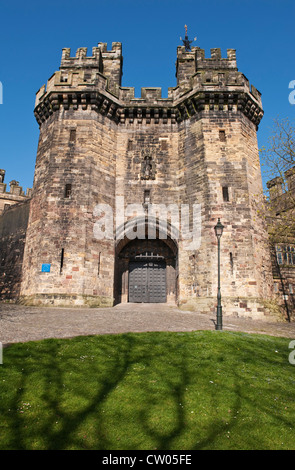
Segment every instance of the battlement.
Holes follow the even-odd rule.
[[[1,194],[5,193],[10,195],[14,194],[15,195],[26,197],[30,197],[32,189],[28,188],[26,193],[24,192],[22,187],[20,185],[19,187],[19,182],[15,180],[10,181],[9,185],[11,190],[7,191],[6,192],[7,185],[8,184],[4,183],[5,175],[6,171],[4,169],[0,169],[0,192]]]
[[[84,69],[86,76],[91,75],[91,71],[93,70],[102,74],[108,79],[108,87],[111,92],[116,93],[121,85],[123,59],[122,54],[122,44],[118,42],[112,42],[112,48],[109,52],[107,49],[107,43],[98,43],[98,47],[92,47],[92,56],[87,56],[87,48],[85,47],[78,48],[74,57],[71,57],[71,48],[63,48],[60,68],[62,81],[67,82],[68,78],[67,75],[71,72]]]
[[[141,87],[141,97],[135,97],[135,91],[134,87],[121,87],[120,90],[119,99],[125,102],[137,101],[138,104],[146,102],[148,104],[158,103],[160,101],[167,104],[167,101],[171,101],[171,92],[172,88],[168,88],[168,98],[162,98],[162,87]]]
[[[227,58],[222,58],[220,48],[211,48],[210,51],[211,55],[209,58],[205,58],[205,50],[198,47],[192,47],[190,51],[186,51],[184,46],[177,46],[177,60],[196,60],[196,69],[209,68],[224,68],[237,69],[236,58],[236,49],[227,49]]]
[[[177,55],[176,70],[177,84],[179,85],[186,82],[198,71],[217,71],[221,72],[230,71],[234,72],[238,70],[236,62],[236,51],[233,49],[227,49],[227,58],[222,58],[220,48],[211,48],[211,58],[205,58],[205,50],[198,47],[192,47],[190,51],[186,51],[184,46],[179,46],[177,49]]]
[[[31,197],[32,193],[32,189],[30,188],[27,189],[26,193],[24,192],[22,187],[20,186],[18,181],[12,180],[9,184],[11,190],[7,191],[7,185],[4,181],[5,175],[5,170],[0,169],[0,214],[9,206],[13,204],[21,202]]]
[[[177,58],[182,58],[192,56],[196,56],[198,61],[203,63],[203,65],[209,64],[213,61],[218,61],[222,60],[224,66],[229,67],[236,67],[236,49],[227,49],[227,57],[221,57],[221,48],[217,47],[211,48],[210,51],[211,57],[205,59],[205,49],[200,49],[202,48],[196,46],[192,47],[190,51],[186,51],[184,46],[177,46]]]
[[[186,119],[196,113],[203,111],[229,110],[235,112],[242,111],[253,122],[258,125],[263,114],[261,96],[259,92],[237,68],[236,59],[236,50],[227,48],[227,57],[222,58],[220,48],[212,48],[210,57],[206,59],[204,49],[193,47],[189,51],[183,46],[177,47],[177,57],[176,68],[177,86],[168,88],[168,97],[163,99],[161,87],[143,87],[139,98],[135,97],[133,87],[122,87],[121,83],[123,59],[122,54],[122,44],[117,42],[112,44],[112,49],[108,51],[106,43],[100,43],[92,49],[92,55],[87,57],[87,48],[79,48],[73,58],[69,48],[64,48],[62,52],[61,67],[48,79],[47,86],[43,85],[36,94],[35,115],[37,120],[40,125],[52,114],[61,108],[67,110],[71,109],[94,110],[118,122],[124,123],[126,118],[131,122],[136,117],[140,123],[144,117],[149,123],[152,118],[156,123],[163,119],[172,119],[172,121]]]
[[[237,70],[236,57],[236,49],[227,49],[227,57],[222,59],[221,52],[221,48],[211,48],[210,50],[211,54],[211,58],[205,58],[205,53],[204,49],[196,49],[196,70],[205,69],[228,69]]]
[[[295,188],[295,165],[286,171],[285,171],[283,176],[278,176],[270,180],[266,183],[269,193],[270,200],[273,200],[281,196],[287,198],[287,194],[292,194],[292,201],[289,201],[289,203],[293,201],[294,194]]]
[[[71,48],[63,48],[60,68],[78,68],[88,66],[99,67],[99,63],[103,57],[103,59],[120,59],[122,56],[122,44],[118,42],[112,42],[112,49],[108,51],[107,48],[107,43],[98,43],[98,46],[92,48],[92,55],[87,57],[88,48],[84,47],[78,48],[75,56],[71,56]]]

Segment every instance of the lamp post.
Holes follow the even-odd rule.
[[[218,242],[218,283],[217,304],[217,317],[216,330],[222,330],[222,311],[221,300],[220,279],[220,241],[223,231],[224,226],[220,223],[220,218],[218,218],[218,222],[214,228],[215,232]]]

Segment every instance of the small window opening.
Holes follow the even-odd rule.
[[[75,129],[71,129],[70,132],[70,142],[75,142],[76,140],[76,131]]]
[[[166,140],[161,140],[161,150],[164,151],[168,150],[168,141]]]
[[[149,204],[150,202],[150,190],[144,190],[144,204]]]
[[[223,201],[225,202],[229,202],[229,194],[228,187],[222,187]]]
[[[65,198],[70,198],[72,189],[72,185],[70,184],[66,184],[65,189]]]
[[[91,72],[89,73],[85,72],[84,75],[84,82],[91,81]]]
[[[227,141],[226,140],[225,130],[219,130],[219,140],[223,142]]]
[[[63,247],[61,251],[60,264],[60,274],[62,273],[64,262],[64,249]]]
[[[132,151],[133,149],[133,140],[128,140],[128,148],[127,146],[128,151]]]
[[[234,264],[233,259],[233,255],[231,251],[230,254],[230,262],[231,270],[233,273],[233,268]]]
[[[278,265],[282,265],[283,263],[283,253],[281,251],[277,251],[276,256],[277,254],[277,261]]]
[[[101,252],[99,252],[98,259],[98,264],[97,273],[98,277],[100,275],[101,261]]]
[[[293,285],[291,284],[289,284],[289,293],[292,294],[293,294]]]

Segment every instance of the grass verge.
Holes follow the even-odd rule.
[[[186,333],[146,333],[81,337],[71,339],[54,339],[12,345],[4,349],[3,363],[0,367],[0,449],[84,449],[123,450],[264,449],[294,449],[295,401],[295,366],[289,363],[289,339],[229,332],[199,331]]]

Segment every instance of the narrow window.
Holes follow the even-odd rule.
[[[289,284],[289,293],[292,294],[293,294],[293,285],[291,284]]]
[[[72,143],[76,141],[76,131],[75,129],[71,129],[70,132],[70,142]]]
[[[274,285],[274,292],[277,293],[279,292],[279,287],[277,282],[275,282]]]
[[[230,263],[232,273],[233,271],[233,263],[234,265],[233,260],[233,255],[231,251],[230,254]]]
[[[278,265],[282,265],[283,263],[283,255],[282,248],[280,246],[276,246],[276,251],[277,261]]]
[[[90,73],[84,72],[84,82],[91,81],[91,71]]]
[[[225,130],[219,130],[219,140],[223,142],[225,142],[226,138],[225,134]]]
[[[64,249],[63,247],[61,251],[60,264],[60,274],[62,273],[64,261]]]
[[[292,246],[286,246],[285,249],[285,259],[287,264],[294,265],[295,258],[294,254],[294,247]]]
[[[99,277],[100,273],[101,261],[101,252],[99,252],[98,259],[98,265],[97,274]]]
[[[229,194],[228,187],[222,187],[223,201],[225,202],[229,202]]]
[[[70,198],[72,189],[72,185],[70,184],[66,184],[65,189],[65,198]]]
[[[166,139],[164,140],[165,139],[161,140],[161,150],[164,151],[168,150],[168,141]]]
[[[291,254],[290,250],[290,246],[286,246],[285,249],[285,256],[286,264],[292,264]]]
[[[133,149],[133,140],[130,140],[129,138],[128,143],[128,148],[127,146],[128,151],[132,151]]]
[[[144,204],[149,204],[150,202],[150,190],[144,190]]]

